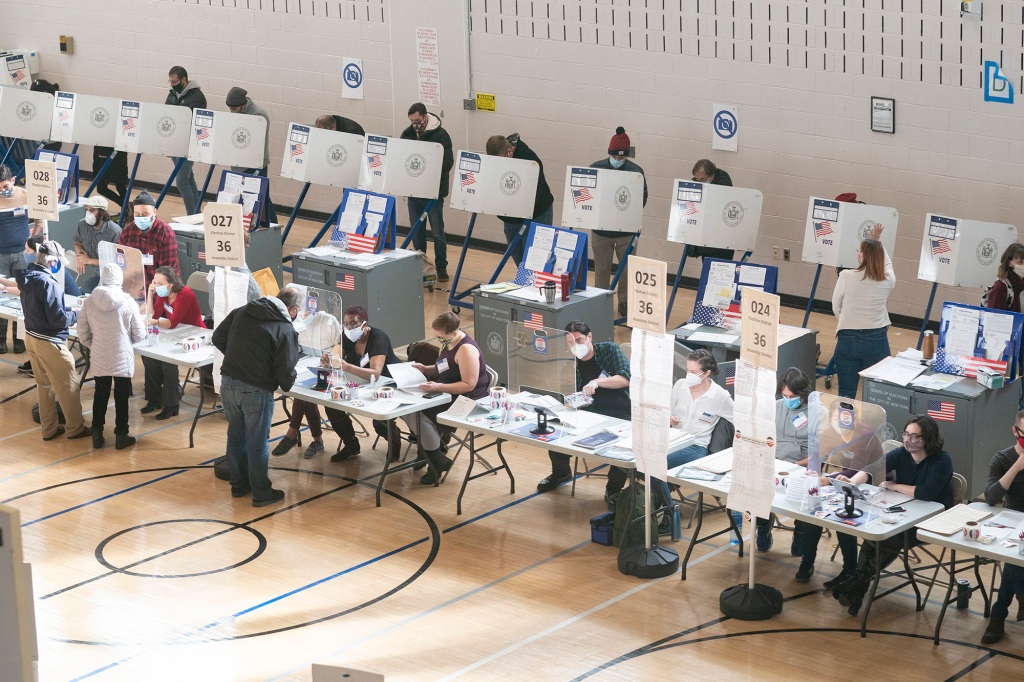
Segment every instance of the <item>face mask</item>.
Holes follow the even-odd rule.
[[[29,253],[25,252],[27,253],[23,253],[24,261],[25,259],[26,264],[31,264],[35,262],[35,257],[34,253]]]
[[[136,216],[135,219],[135,223],[138,228],[142,231],[147,231],[152,227],[154,220],[154,216]]]
[[[625,162],[625,158],[610,157],[610,164],[612,168],[618,169],[622,167]]]
[[[344,332],[345,336],[353,343],[357,342],[363,334],[362,326],[351,329],[345,329]]]
[[[1019,277],[1024,278],[1024,264],[1020,265],[1014,265],[1013,270]]]
[[[792,409],[799,409],[802,402],[800,396],[795,396],[791,398],[783,398],[784,403],[787,408]]]
[[[574,344],[571,350],[573,354],[577,359],[582,360],[589,354],[589,348],[587,344],[583,343],[581,344]]]
[[[163,298],[166,298],[170,292],[169,287],[165,286],[160,286],[158,285],[155,290],[156,295]]]
[[[90,212],[86,212],[84,219],[87,225],[91,226],[95,226],[97,222],[96,216]]]
[[[175,93],[179,94],[183,91],[184,87],[183,83],[179,82],[178,84],[171,86],[171,88]]]
[[[688,373],[684,379],[685,385],[690,388],[692,388],[696,386],[702,382],[703,378],[700,374],[696,373]]]
[[[451,343],[451,339],[444,338],[440,337],[435,337],[435,338],[441,346],[443,350],[448,348]]]
[[[1018,429],[1014,428],[1014,433],[1017,437],[1016,441],[1018,445],[1022,448],[1024,448],[1024,437]]]
[[[60,260],[54,260],[49,262],[49,269],[52,274],[56,274],[60,271],[61,265]]]
[[[295,317],[297,318],[292,318],[292,325],[294,329],[297,333],[301,333],[307,329],[307,326],[303,318]]]
[[[11,197],[13,194],[14,188],[12,187],[6,190],[0,190],[0,197],[7,198]]]

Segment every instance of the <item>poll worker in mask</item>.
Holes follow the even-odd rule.
[[[166,266],[180,274],[180,269],[176,236],[168,224],[158,218],[154,200],[148,192],[143,189],[132,202],[134,213],[134,220],[124,227],[118,239],[119,244],[140,250],[143,255],[143,262],[145,274],[145,285],[147,290],[158,267]]]
[[[25,189],[16,186],[16,178],[11,168],[5,165],[0,165],[0,274],[13,277],[27,266],[22,254],[27,240],[31,235],[42,234],[46,222],[42,220],[33,220],[31,226],[27,210],[28,196]],[[8,352],[6,335],[9,322],[4,318],[0,323],[0,355]],[[17,321],[12,328],[13,349],[15,353],[25,353],[25,343],[17,337]]]
[[[566,327],[566,341],[576,360],[576,390],[593,398],[593,403],[582,409],[599,414],[625,420],[631,419],[631,405],[629,392],[630,372],[629,362],[615,342],[594,342],[592,332],[588,324],[582,321],[572,321]],[[572,478],[569,455],[549,451],[552,472],[538,483],[537,489],[540,493],[551,491]],[[609,471],[605,494],[606,503],[623,488],[626,478],[625,472],[617,467]]]
[[[79,286],[85,293],[90,293],[100,282],[98,251],[100,242],[117,242],[122,230],[110,217],[108,200],[101,196],[92,196],[82,202],[86,212],[83,220],[79,222],[74,238],[74,248],[76,255],[76,265],[79,275],[85,274],[87,266],[94,266],[98,271]]]
[[[1018,313],[1022,312],[1021,296],[1024,295],[1024,245],[1015,242],[1009,245],[1004,251],[1000,259],[996,280],[992,286],[988,288],[985,297],[985,307],[998,310],[1005,310]]]

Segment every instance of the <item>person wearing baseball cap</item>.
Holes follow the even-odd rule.
[[[252,101],[245,89],[235,86],[230,89],[226,97],[225,102],[231,112],[263,117],[266,121],[266,130],[264,144],[263,164],[261,168],[254,168],[232,167],[232,171],[268,178],[269,154],[270,119],[267,111]],[[277,222],[277,214],[270,196],[268,180],[268,190],[260,224],[265,227]]]
[[[79,275],[86,275],[89,269],[88,276],[79,286],[84,293],[91,293],[100,282],[98,252],[100,242],[117,242],[122,230],[110,217],[108,200],[101,196],[93,196],[81,201],[86,211],[84,219],[79,221],[74,238],[74,249],[76,256],[76,267]]]
[[[594,286],[607,290],[611,282],[612,274],[613,256],[617,258],[620,265],[626,257],[626,252],[633,235],[627,232],[592,230],[591,240],[595,269]],[[630,139],[623,127],[619,126],[610,140],[608,148],[608,157],[592,163],[590,168],[609,169],[644,174],[643,168],[627,158],[631,147]],[[621,277],[618,283],[618,316],[625,316],[627,309],[627,293],[628,285],[626,277]],[[643,205],[647,204],[648,192],[646,178],[644,178]],[[642,225],[637,224],[635,234],[639,235]]]

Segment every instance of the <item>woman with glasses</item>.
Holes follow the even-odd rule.
[[[838,395],[848,398],[856,398],[860,371],[877,363],[890,355],[887,331],[890,321],[887,310],[887,300],[896,283],[896,279],[891,259],[879,239],[883,229],[882,224],[875,224],[868,237],[858,247],[859,268],[844,271],[839,275],[832,298],[833,310],[837,320],[837,339],[834,356],[838,381]]]
[[[334,317],[324,314],[322,319],[334,324],[330,326],[310,325],[300,333],[300,344],[325,351],[323,361],[331,361],[334,366],[367,382],[372,377],[391,376],[386,365],[401,362],[395,354],[387,334],[368,325],[368,313],[362,306],[352,305],[344,311],[340,330]],[[324,451],[321,417],[317,404],[297,399],[292,403],[292,412],[288,431],[271,454],[279,456],[285,454],[299,443],[299,431],[304,417],[309,427],[312,441],[303,454],[309,460]],[[361,449],[351,418],[346,412],[325,406],[325,412],[332,427],[342,440],[343,448],[330,458],[333,463],[359,455]],[[340,337],[343,354],[339,363],[326,353],[337,348]]]
[[[483,355],[477,343],[465,332],[460,329],[460,318],[452,312],[446,312],[435,318],[431,326],[436,339],[442,345],[436,364],[429,366],[414,362],[415,367],[423,373],[428,381],[418,387],[427,392],[442,392],[451,394],[453,398],[465,396],[473,400],[485,397],[488,393],[489,377]],[[448,405],[423,411],[405,420],[416,436],[438,477],[451,468],[452,460],[447,457],[442,449],[440,428],[435,419],[437,414],[448,409]],[[432,471],[421,477],[421,484],[432,485],[436,482]]]
[[[902,434],[903,446],[886,453],[886,480],[880,484],[880,488],[911,496],[917,500],[939,502],[948,510],[953,505],[952,482],[953,468],[950,456],[942,449],[944,442],[936,422],[929,416],[914,416],[909,419]],[[869,585],[877,570],[885,568],[895,559],[904,545],[902,535],[896,535],[878,544],[878,554],[875,543],[863,543],[856,570],[848,579],[832,588],[832,594],[853,615],[857,615]],[[868,476],[862,472],[850,478],[838,477],[856,484],[866,482]],[[910,546],[917,544],[915,530],[911,528],[909,538]]]

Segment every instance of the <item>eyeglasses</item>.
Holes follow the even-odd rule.
[[[354,320],[354,321],[342,324],[345,329],[355,329],[361,327],[365,322],[358,320]]]
[[[922,440],[923,436],[919,434],[912,434],[908,432],[904,431],[902,435],[903,439],[907,441],[914,442]]]

